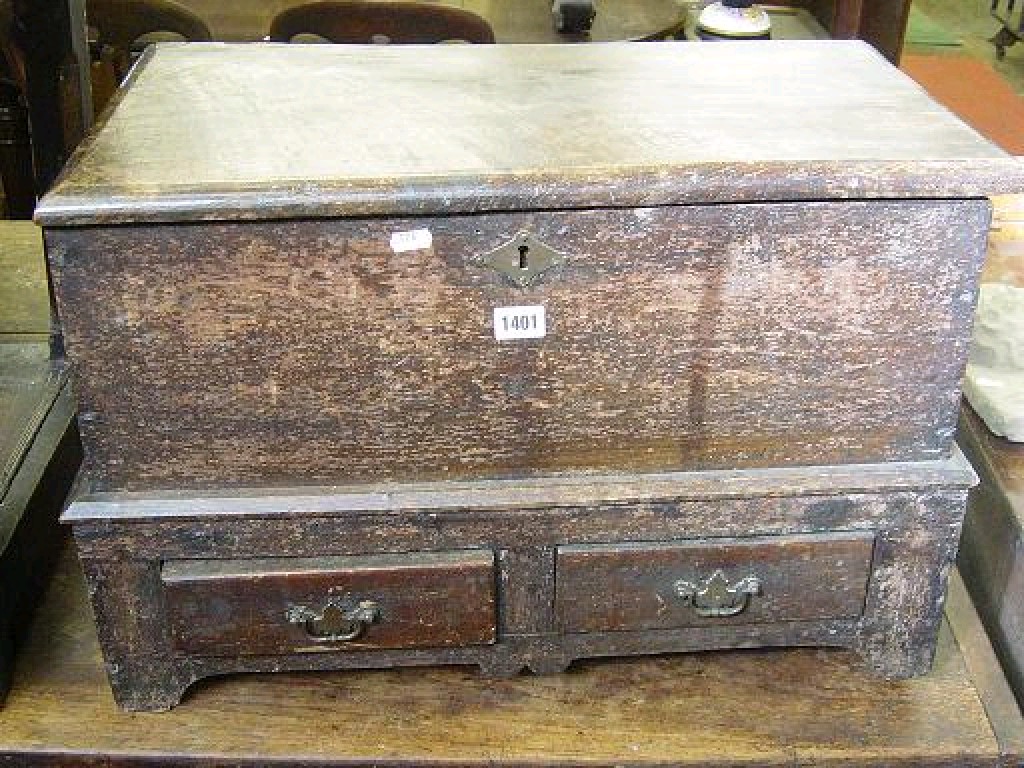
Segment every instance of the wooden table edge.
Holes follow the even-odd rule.
[[[946,606],[946,617],[988,718],[1005,764],[1018,765],[1024,762],[1024,717],[997,658],[995,652],[958,569],[953,569],[950,574]]]

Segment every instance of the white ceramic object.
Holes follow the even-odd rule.
[[[1024,442],[1024,289],[1004,284],[983,284],[981,288],[974,332],[964,384],[964,393],[971,405],[993,433],[1016,442]]]
[[[697,27],[698,34],[707,33],[717,38],[742,39],[756,39],[768,37],[771,29],[771,21],[767,13],[759,6],[738,7],[721,2],[715,2],[705,7],[698,16]]]

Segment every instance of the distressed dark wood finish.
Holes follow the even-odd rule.
[[[966,402],[961,417],[958,441],[978,471],[981,483],[970,493],[963,545],[958,560],[966,582],[1019,700],[1024,701],[1024,645],[1021,640],[1024,623],[1024,446],[993,435]]]
[[[839,650],[757,650],[581,663],[564,676],[485,680],[469,669],[439,668],[312,674],[239,675],[211,680],[190,692],[186,705],[155,717],[118,712],[106,684],[85,585],[73,557],[63,563],[25,646],[0,730],[0,764],[7,768],[218,768],[398,766],[639,766],[665,765],[716,768],[802,766],[884,768],[907,766],[1002,767],[1021,759],[1012,737],[1022,733],[1019,713],[992,706],[1000,672],[962,590],[952,590],[933,668],[929,675],[906,681],[884,682],[857,669],[849,653]]]
[[[844,469],[816,468],[762,471],[757,480],[764,493],[751,498],[722,487],[719,498],[705,498],[724,473],[687,472],[666,477],[623,476],[610,483],[584,477],[534,481],[521,498],[486,481],[453,488],[450,483],[404,488],[307,491],[302,495],[224,496],[107,494],[79,502],[68,512],[90,584],[111,682],[120,705],[130,709],[163,709],[174,705],[190,682],[206,676],[244,670],[353,668],[451,663],[479,665],[488,675],[508,675],[527,667],[539,672],[561,671],[575,658],[763,645],[837,645],[857,649],[867,665],[885,676],[900,677],[927,672],[933,652],[947,570],[954,556],[966,490],[974,475],[960,458],[947,461],[851,467],[849,475],[890,488],[897,479],[901,489],[840,493]],[[498,642],[485,646],[346,652],[209,655],[176,651],[161,569],[161,562],[275,557],[331,558],[362,554],[442,552],[462,547],[495,551],[501,568]],[[772,624],[738,625],[725,621],[708,626],[564,634],[555,621],[557,566],[548,552],[569,545],[763,536],[785,551],[793,535],[838,531],[876,541],[863,610],[852,616],[781,617]],[[534,555],[521,570],[524,549]]]
[[[714,539],[684,542],[646,542],[560,547],[557,554],[555,608],[557,625],[564,632],[620,631],[695,626],[752,624],[860,617],[863,610],[874,539],[872,532],[836,533],[739,539]],[[679,579],[698,584],[720,570],[731,584],[751,575],[761,582],[760,594],[750,598],[749,605],[734,616],[704,617],[682,600],[673,587]]]
[[[863,44],[754,44],[739,46],[444,47],[385,49],[261,46],[167,46],[146,55],[108,118],[39,209],[79,383],[93,493],[70,510],[117,702],[127,709],[166,709],[198,678],[240,671],[473,664],[489,675],[559,672],[580,658],[773,645],[843,646],[884,677],[907,677],[929,670],[971,473],[952,446],[959,387],[989,212],[985,195],[1024,183],[1024,168],[943,110]],[[279,615],[274,583],[305,590],[306,577],[231,584],[238,611],[190,597],[204,624],[229,616],[200,642],[182,610],[183,574],[222,572],[256,559],[329,570],[342,558],[414,559],[469,548],[485,554],[495,643],[437,640],[425,627],[421,647],[307,651],[274,632],[248,643],[266,610]],[[604,619],[596,595],[628,599],[623,570],[560,576],[560,556],[590,547],[627,549],[658,541],[685,573],[720,556],[765,566],[770,595],[743,620],[706,621]],[[526,288],[485,265],[480,257],[524,231],[562,257]],[[494,307],[543,305],[550,322],[542,339],[497,343],[491,326]],[[430,231],[431,245],[399,252],[390,237],[416,228]],[[397,598],[411,608],[424,576]],[[568,607],[574,582],[588,599]],[[431,616],[437,595],[422,598]]]
[[[101,129],[85,142],[61,180],[36,211],[36,220],[48,226],[86,225],[101,222],[183,221],[320,216],[450,214],[458,212],[848,198],[971,197],[1024,190],[1024,168],[932,100],[923,90],[863,43],[834,41],[771,41],[719,47],[680,43],[585,46],[377,46],[352,50],[329,46],[164,45],[134,69],[130,87]],[[258,88],[268,109],[253,109],[252,87]],[[339,109],[317,109],[315,104],[337,104]]]
[[[637,471],[929,459],[946,453],[956,421],[958,389],[989,214],[983,201],[887,202],[879,201],[517,213],[418,219],[400,218],[59,230],[48,234],[68,347],[80,373],[78,389],[90,476],[97,490],[269,486],[521,475],[579,470]],[[564,264],[524,290],[475,260],[525,229],[567,256]],[[496,344],[491,330],[492,306],[544,304],[550,330],[543,340]],[[390,233],[419,227],[433,231],[432,249],[397,255],[390,252]]]
[[[161,575],[175,649],[187,653],[218,655],[291,653],[490,644],[496,637],[494,554],[487,551],[332,558],[276,558],[257,560],[170,560],[163,564]],[[320,610],[332,597],[353,604],[369,600],[379,607],[379,616],[354,639],[328,642],[313,640],[302,625],[288,621],[288,610],[297,606]]]

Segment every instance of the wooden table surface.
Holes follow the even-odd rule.
[[[971,493],[958,562],[1008,677],[1020,700],[1024,701],[1024,575],[1024,443],[1014,443],[993,434],[966,402],[963,406],[957,440],[980,476],[980,483]]]
[[[50,309],[41,231],[32,221],[3,221],[0,225],[0,341],[44,340],[48,337],[50,328]]]
[[[250,675],[211,680],[196,686],[177,709],[157,715],[117,712],[107,686],[77,564],[70,555],[64,559],[22,654],[5,711],[0,711],[0,766],[137,766],[145,755],[161,766],[210,766],[301,765],[700,765],[704,766],[917,765],[995,766],[1022,754],[1022,720],[955,574],[935,667],[929,676],[902,682],[884,682],[854,668],[851,653],[825,650],[739,651],[581,663],[561,676],[488,680],[469,669],[449,668],[309,674]]]
[[[491,24],[498,42],[565,42],[568,38],[557,33],[553,25],[550,0],[423,0],[429,4],[439,4],[466,9],[483,17]],[[681,23],[686,17],[687,0],[615,0],[598,4],[598,11],[591,33],[591,41],[604,41],[643,38],[669,29]],[[282,10],[301,4],[307,0],[176,0],[177,4],[190,10],[206,22],[217,41],[252,41],[262,39],[267,33],[272,19]]]

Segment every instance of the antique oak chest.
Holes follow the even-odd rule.
[[[474,663],[490,674],[559,671],[579,657],[770,645],[851,646],[880,674],[905,677],[928,670],[972,471],[952,445],[966,345],[989,217],[987,194],[1021,187],[1021,168],[932,101],[865,44],[835,43],[377,47],[171,45],[149,50],[107,117],[39,208],[75,377],[90,488],[68,511],[90,587],[111,682],[122,707],[167,709],[196,678],[237,671]]]

